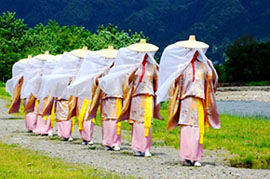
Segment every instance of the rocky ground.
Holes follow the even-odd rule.
[[[243,86],[241,87],[221,87],[217,88],[216,97],[217,101],[253,101],[266,102],[270,102],[270,86],[258,87],[257,86],[253,87],[252,86],[250,87]]]
[[[65,142],[59,141],[57,137],[38,136],[38,135],[26,133],[23,119],[14,119],[18,117],[7,114],[6,101],[0,99],[0,142],[11,144],[18,144],[22,147],[34,150],[40,151],[45,155],[59,158],[76,163],[83,163],[88,164],[97,168],[103,169],[125,175],[131,175],[136,177],[149,178],[270,178],[270,170],[259,170],[235,168],[229,166],[228,159],[231,155],[226,151],[221,150],[213,151],[204,150],[202,164],[203,162],[203,167],[198,168],[182,166],[179,160],[179,152],[178,150],[166,147],[153,147],[152,150],[153,156],[150,158],[138,158],[132,156],[130,142],[125,140],[123,140],[122,150],[118,152],[105,152],[101,142],[101,128],[95,125],[94,138],[95,144],[92,146],[84,146],[80,144],[81,142],[78,131],[76,129],[73,136],[76,139],[72,142]],[[123,135],[130,135],[129,131],[125,131]]]

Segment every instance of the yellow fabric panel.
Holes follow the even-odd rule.
[[[35,101],[35,105],[36,109],[38,115],[39,113],[39,100],[37,100]]]
[[[78,122],[79,126],[79,130],[83,130],[83,122],[85,114],[87,110],[88,105],[92,104],[91,103],[91,100],[84,99],[81,109],[79,113],[79,117]]]
[[[51,116],[50,114],[51,127],[55,126],[54,125],[55,117],[55,104],[53,104],[52,109]]]
[[[118,98],[116,100],[116,113],[117,119],[120,115],[121,113],[122,103],[121,105],[121,100],[122,99]],[[117,135],[120,135],[121,133],[121,122],[119,122],[115,125],[117,125]]]
[[[145,98],[145,109],[144,120],[145,134],[146,138],[149,134],[149,130],[151,126],[151,122],[153,113],[153,96],[146,95]]]
[[[75,117],[73,117],[72,120],[72,134],[74,132],[75,124]]]
[[[92,118],[92,123],[95,124],[96,122],[95,118]]]
[[[199,126],[200,140],[200,144],[203,144],[203,139],[205,131],[204,120],[204,110],[203,106],[202,101],[198,99],[197,101],[198,109]]]

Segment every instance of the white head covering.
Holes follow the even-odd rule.
[[[140,52],[132,51],[126,48],[121,48],[118,52],[117,57],[116,57],[114,66],[110,69],[109,74],[99,79],[99,84],[102,90],[109,96],[122,96],[123,94],[122,87],[122,83],[123,83],[125,79],[127,74],[130,73],[138,68],[142,63],[146,54],[148,55],[147,61],[153,64],[158,65],[154,59],[154,56],[155,52]]]
[[[34,90],[39,89],[40,82],[42,75],[44,67],[44,65],[46,61],[35,58],[33,58],[27,62],[25,66],[23,75],[24,77],[24,82],[22,86],[21,93],[21,98],[28,98]]]
[[[44,63],[43,71],[42,76],[51,74],[52,72],[56,66],[58,62],[54,59],[56,58],[53,58],[46,60]],[[38,93],[39,93],[42,82],[42,78],[43,79],[41,76],[40,80],[36,81],[35,87],[32,92],[34,96],[38,98]]]
[[[6,90],[12,97],[14,92],[15,87],[20,79],[23,75],[25,65],[27,64],[23,63],[22,63],[19,61],[15,63],[12,68],[12,78],[7,81],[6,84]]]
[[[197,58],[200,62],[207,64],[208,68],[216,74],[216,77],[218,77],[216,72],[212,64],[205,55],[206,49],[185,48],[172,44],[165,48],[161,58],[160,65],[159,74],[158,89],[156,93],[157,97],[157,103],[159,103],[168,99],[169,97],[168,91],[173,81],[182,74],[188,65],[190,64],[193,57],[196,51],[200,52]]]
[[[110,68],[110,67],[113,63],[115,59],[113,58],[105,58],[98,55],[97,56],[97,52],[90,52],[83,61],[81,66],[76,77],[75,81],[70,85],[68,87],[69,94],[72,96],[84,98],[89,99],[91,99],[92,95],[92,84],[94,79],[103,73]]]
[[[69,96],[69,94],[67,90],[67,87],[73,78],[75,77],[82,62],[82,59],[76,56],[72,55],[72,53],[66,52],[62,57],[57,64],[54,69],[53,69],[51,74],[43,75],[42,80],[41,87],[38,93],[37,98],[42,99],[49,96],[57,97],[68,100]]]

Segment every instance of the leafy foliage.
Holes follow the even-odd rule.
[[[23,1],[19,0],[0,0],[0,12],[11,11],[16,11],[19,18],[24,18],[28,25],[32,27],[41,22],[46,24],[49,19],[54,19],[62,25],[72,25],[83,26],[92,31],[96,31],[96,27],[102,24],[112,23],[126,30],[131,29],[138,32],[142,31],[151,38],[151,42],[159,46],[161,51],[166,46],[179,40],[187,39],[190,34],[195,34],[198,40],[204,41],[211,45],[207,53],[212,61],[224,62],[225,58],[224,50],[235,40],[239,38],[244,34],[248,34],[254,36],[257,40],[262,41],[270,40],[270,33],[269,29],[270,25],[270,0],[253,1],[247,0],[225,0],[221,1],[213,0],[207,0],[203,1],[199,0],[146,0],[119,1],[111,0],[93,0],[89,1],[67,0],[44,0],[40,1],[32,0]]]
[[[234,42],[235,43],[228,47],[226,51],[226,55],[228,59],[225,63],[224,66],[225,77],[227,81],[232,82],[240,82],[261,81],[265,81],[270,79],[270,52],[269,54],[270,48],[270,42],[262,43],[258,43],[253,37],[249,36],[243,36],[243,37]]]
[[[60,54],[66,51],[70,51],[74,49],[78,49],[84,46],[88,46],[89,49],[93,50],[97,50],[105,48],[109,45],[113,45],[117,49],[131,44],[137,42],[142,38],[146,38],[143,33],[133,33],[130,29],[127,33],[124,30],[120,31],[117,26],[110,24],[106,27],[102,25],[99,26],[96,33],[92,33],[81,26],[60,26],[57,21],[49,20],[47,26],[41,23],[32,28],[28,28],[22,19],[15,19],[15,13],[7,12],[0,16],[0,69],[4,69],[0,71],[1,77],[0,81],[5,81],[11,77],[12,65],[20,59],[24,58],[30,54],[35,55],[43,53],[48,50],[53,54]]]
[[[15,63],[18,59],[22,57],[21,50],[23,47],[23,41],[21,41],[22,37],[23,37],[27,30],[27,27],[22,19],[16,19],[15,17],[15,13],[7,12],[8,13],[3,13],[3,14],[0,18],[0,70],[1,68],[0,75],[1,79],[0,80],[4,81],[10,77],[10,72],[12,68],[13,63]]]

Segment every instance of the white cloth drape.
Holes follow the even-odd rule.
[[[110,70],[108,75],[99,79],[99,84],[101,88],[106,94],[108,96],[116,97],[123,96],[122,85],[124,81],[128,74],[135,70],[142,65],[142,63],[146,54],[148,54],[147,62],[148,60],[148,62],[153,64],[158,65],[154,59],[154,56],[155,52],[148,53],[142,52],[138,52],[132,51],[126,48],[120,48],[118,52],[114,65]]]
[[[95,52],[90,52],[83,61],[76,77],[72,84],[68,86],[68,90],[70,95],[72,96],[79,97],[85,99],[91,99],[92,95],[92,89],[94,81],[94,79],[103,73],[111,67],[115,59],[106,58],[98,56]]]
[[[215,73],[216,77],[216,82],[214,83],[217,83],[217,78],[218,76],[211,62],[205,55],[205,53],[207,49],[196,49],[182,48],[173,44],[165,48],[161,58],[160,65],[159,74],[158,89],[156,93],[157,97],[157,102],[158,104],[163,101],[168,100],[169,96],[168,92],[171,85],[174,80],[181,75],[188,65],[190,64],[193,57],[196,51],[200,52],[197,58],[200,62],[207,64],[208,68]]]
[[[83,60],[83,59],[80,58],[71,54],[72,53],[66,52],[58,62],[54,69],[52,70],[51,74],[43,75],[40,89],[37,95],[37,98],[42,99],[49,96],[57,97],[68,100],[69,96],[69,94],[67,88],[71,81],[76,75],[78,71]]]
[[[45,61],[34,58],[27,62],[25,66],[23,75],[24,77],[24,82],[22,86],[21,93],[21,98],[28,98],[34,90],[39,89],[40,82],[42,75],[44,67]]]
[[[40,79],[41,80],[37,80],[35,86],[35,87],[32,92],[32,94],[36,97],[38,97],[38,94],[40,90],[42,82],[42,78],[44,75],[48,75],[52,73],[52,72],[56,66],[58,62],[56,60],[52,59],[49,59],[45,61],[44,64],[42,75]]]
[[[22,63],[19,61],[15,63],[12,68],[12,78],[7,81],[6,84],[6,90],[12,97],[14,92],[15,87],[17,84],[19,80],[23,75],[25,65],[27,64],[23,63]]]

